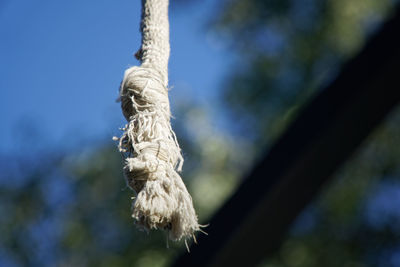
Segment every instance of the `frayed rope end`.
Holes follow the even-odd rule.
[[[125,157],[124,174],[128,184],[137,194],[132,206],[132,215],[138,226],[146,230],[155,229],[163,229],[168,231],[169,238],[175,241],[194,237],[194,232],[201,231],[197,216],[193,207],[192,199],[178,173],[182,169],[183,160],[179,146],[170,124],[170,112],[167,91],[159,74],[150,68],[140,67],[133,67],[126,70],[120,93],[122,109],[125,116],[129,122],[123,129],[124,133],[120,138],[113,138],[119,141],[119,150]]]

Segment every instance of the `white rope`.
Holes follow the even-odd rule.
[[[119,141],[119,149],[125,156],[124,172],[128,185],[138,194],[133,203],[133,217],[138,225],[146,229],[167,229],[171,240],[194,237],[194,232],[200,230],[196,214],[192,203],[192,199],[178,173],[182,168],[183,161],[180,148],[170,124],[170,109],[168,97],[168,62],[170,50],[169,41],[168,0],[142,0],[142,19],[141,23],[142,45],[136,56],[142,63],[139,67],[135,66],[126,70],[121,84],[120,93],[123,113],[128,122],[124,128],[124,132]]]

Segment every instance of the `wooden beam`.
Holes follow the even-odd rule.
[[[292,223],[305,206],[316,196],[322,186],[373,130],[400,101],[400,17],[398,11],[395,16],[381,27],[381,31],[371,39],[361,53],[347,64],[335,81],[317,95],[305,108],[271,149],[249,174],[237,191],[212,218],[207,229],[208,236],[199,235],[198,244],[191,247],[191,253],[183,253],[172,266],[178,267],[182,266],[254,266],[273,252],[279,247],[285,234]]]

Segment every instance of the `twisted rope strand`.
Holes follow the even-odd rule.
[[[125,155],[124,172],[127,183],[138,195],[133,201],[132,216],[140,227],[147,229],[166,229],[170,239],[175,240],[185,239],[193,237],[196,231],[201,231],[193,205],[191,197],[178,173],[182,170],[183,159],[177,139],[170,123],[171,116],[168,95],[168,62],[170,50],[169,39],[168,0],[142,0],[142,19],[141,23],[142,45],[136,55],[141,62],[141,66],[132,67],[126,70],[120,89],[121,104],[123,113],[128,122],[123,129],[124,133],[119,139],[118,149]]]

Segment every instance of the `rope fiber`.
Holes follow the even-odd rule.
[[[123,133],[119,140],[118,147],[125,157],[124,164],[124,173],[128,186],[137,193],[132,205],[132,216],[139,227],[147,230],[152,229],[167,229],[170,240],[177,240],[192,238],[196,231],[201,231],[191,198],[178,172],[182,171],[183,158],[174,132],[171,127],[170,120],[171,116],[168,95],[168,63],[170,50],[169,39],[168,0],[142,0],[142,15],[141,24],[142,42],[141,47],[135,55],[141,62],[141,66],[135,66],[126,70],[120,89],[120,95],[122,111],[128,122],[123,129]]]

